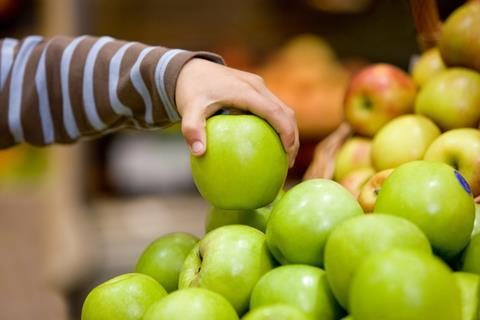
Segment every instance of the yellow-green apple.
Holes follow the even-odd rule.
[[[373,212],[377,197],[385,180],[391,173],[394,169],[387,169],[376,173],[364,184],[360,191],[360,193],[357,199],[359,203],[363,209],[365,213],[369,213]]]
[[[353,171],[364,168],[368,168],[372,167],[371,158],[371,140],[366,138],[356,137],[352,137],[345,142],[340,149],[336,156],[335,161],[335,165],[334,178],[336,181],[340,181],[344,179],[347,175]]]
[[[154,279],[147,275],[135,273],[130,273],[117,276],[101,284],[93,289],[88,295],[83,305],[81,317],[82,320],[139,320],[143,319],[144,314],[151,305],[168,294],[165,289]]]
[[[227,320],[239,320],[235,310],[229,302],[222,296],[212,291],[201,288],[189,288],[174,292],[152,305],[146,313],[143,320],[212,320],[216,319]]]
[[[375,174],[375,170],[372,168],[362,168],[351,172],[344,178],[339,183],[344,187],[356,198],[358,197],[362,188],[369,179]]]
[[[396,167],[407,162],[422,159],[426,150],[430,145],[441,133],[438,127],[429,119],[420,115],[404,115],[393,120],[384,126],[375,136],[373,140],[372,151],[372,160],[375,168],[379,171]]]
[[[251,291],[261,276],[273,268],[274,261],[269,252],[266,243],[264,234],[253,227],[241,225],[228,225],[213,230],[198,242],[187,257],[181,271],[179,281],[179,288],[200,287],[214,291],[225,297],[234,307],[237,313],[241,314],[247,310]]]
[[[469,184],[474,196],[480,194],[480,130],[471,128],[464,128],[460,129],[454,129],[441,134],[430,146],[427,150],[424,157],[425,160],[440,161],[450,165],[454,168],[459,171]]]
[[[454,274],[457,284],[460,290],[462,302],[462,320],[479,320],[479,310],[480,288],[480,278],[478,275],[464,272],[455,272]]]
[[[207,216],[205,224],[205,228],[207,233],[219,227],[226,225],[237,224],[248,225],[257,229],[263,232],[265,232],[267,222],[273,207],[281,198],[286,192],[282,189],[272,203],[267,206],[261,208],[248,210],[228,210],[212,207]]]
[[[480,30],[480,3],[476,2],[471,2],[460,7],[451,14],[445,22],[442,29],[442,34],[439,42],[439,46],[443,59],[448,66],[462,66],[475,69],[480,71],[480,40],[478,37],[478,30]]]
[[[325,250],[325,269],[330,286],[337,300],[345,309],[349,310],[348,301],[348,296],[352,277],[356,270],[367,257],[373,254],[395,248],[403,248],[420,250],[426,253],[432,253],[428,239],[420,229],[413,223],[405,219],[394,216],[382,214],[375,214],[373,215],[365,215],[353,218],[343,222],[333,230],[327,242]]]
[[[330,289],[327,281],[325,272],[321,269],[316,267],[305,265],[297,265],[293,264],[276,268],[265,274],[257,283],[252,293],[250,303],[250,309],[253,310],[262,306],[278,304],[287,304],[298,308],[306,314],[311,319],[317,319],[330,320],[337,319],[342,316],[343,312],[337,303]]]
[[[375,205],[374,212],[385,213],[404,217],[419,226],[427,236],[436,254],[448,260],[456,256],[468,244],[473,227],[475,215],[475,205],[468,185],[460,173],[444,163],[431,161],[415,161],[403,165],[394,170],[385,181],[380,191]]]
[[[475,71],[463,68],[451,68],[433,77],[420,91],[415,102],[415,112],[426,116],[432,120],[443,130],[448,130],[466,127],[476,127],[480,119],[480,80],[480,73]]]
[[[161,237],[152,242],[143,252],[139,258],[136,265],[135,272],[145,274],[150,276],[159,282],[167,292],[172,292],[178,288],[178,280],[180,271],[186,257],[193,247],[198,242],[198,238],[188,233],[176,232]]]
[[[208,119],[206,126],[207,141],[208,145],[206,153],[200,157],[191,156],[191,162],[192,174],[196,185],[202,196],[214,206],[223,209],[256,209],[267,205],[273,201],[284,184],[288,168],[288,160],[280,139],[276,132],[267,122],[260,118],[252,115],[218,115]]]
[[[463,271],[480,275],[480,232],[471,238],[471,240],[463,253],[461,260],[461,270]]]
[[[349,301],[353,318],[363,320],[377,320],[381,319],[398,320],[424,320],[428,319],[443,320],[461,320],[461,296],[452,272],[441,260],[434,256],[417,250],[397,249],[392,249],[372,255],[365,260],[358,268],[352,280]]]
[[[475,215],[474,226],[472,232],[472,237],[478,233],[480,232],[480,204],[476,203],[475,206]]]
[[[242,318],[242,320],[297,320],[310,320],[310,318],[297,308],[290,305],[284,304],[277,304],[273,305],[266,305],[255,309],[251,311]]]
[[[424,52],[416,62],[413,67],[412,73],[412,77],[415,82],[419,87],[424,86],[426,82],[432,78],[435,75],[445,70],[446,67],[442,59],[438,48],[434,47]]]
[[[392,65],[386,64],[375,64],[365,68],[355,75],[351,81],[347,90],[345,98],[345,113],[346,119],[352,126],[355,132],[367,136],[372,136],[384,125],[392,119],[400,115],[408,113],[412,111],[416,93],[416,85],[406,72]]]
[[[355,199],[347,190],[337,183],[331,180],[321,179],[313,179],[302,182],[290,189],[274,207],[267,225],[266,236],[268,247],[276,259],[282,264],[292,263],[307,264],[318,266],[323,266],[323,254],[325,243],[332,229],[342,221],[354,216],[363,214],[362,209]]]
[[[342,320],[354,320],[352,316],[350,315],[347,316],[341,319]]]

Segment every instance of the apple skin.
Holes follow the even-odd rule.
[[[461,260],[461,266],[460,270],[466,272],[472,273],[480,275],[480,233],[472,237],[470,242],[463,253]]]
[[[282,189],[272,203],[264,207],[252,210],[226,210],[213,207],[210,209],[205,222],[205,229],[207,233],[219,227],[226,225],[239,224],[251,226],[263,232],[265,232],[267,222],[271,213],[273,207],[281,198],[286,192]]]
[[[424,159],[428,160],[444,162],[459,171],[469,184],[474,196],[480,194],[480,130],[469,128],[461,128],[448,131],[439,136],[430,146],[425,153]]]
[[[142,320],[188,320],[192,319],[199,320],[237,320],[239,319],[233,306],[222,296],[210,290],[199,288],[190,288],[177,291],[171,294],[152,305],[146,313]]]
[[[477,234],[480,233],[480,204],[476,203],[475,206],[475,215],[474,226],[472,232],[472,237]]]
[[[260,277],[274,267],[274,261],[269,252],[266,243],[264,234],[258,230],[249,226],[239,225],[227,225],[214,230],[207,234],[204,238],[200,240],[187,257],[182,268],[179,279],[179,288],[199,287],[209,289],[222,295],[233,305],[238,314],[244,313],[247,309],[251,292]]]
[[[359,169],[372,167],[371,158],[371,140],[366,138],[354,137],[347,140],[342,146],[338,152],[335,159],[335,164],[334,179],[337,181],[341,181],[352,172]]]
[[[313,179],[302,182],[290,189],[274,207],[267,225],[266,236],[268,247],[279,263],[284,264],[307,264],[322,267],[323,263],[323,255],[325,243],[332,229],[342,221],[357,215],[362,215],[363,211],[355,199],[349,192],[336,182],[324,179]]]
[[[416,84],[420,87],[424,86],[432,77],[447,69],[443,61],[438,48],[434,47],[424,52],[420,57],[413,67],[412,73],[412,77]]]
[[[374,214],[355,217],[343,222],[333,230],[327,242],[325,250],[325,269],[330,286],[337,300],[345,309],[349,310],[348,303],[348,297],[351,280],[356,270],[366,258],[373,254],[395,248],[415,249],[427,253],[432,253],[429,241],[422,231],[413,223],[405,219],[394,216],[382,214]]]
[[[416,94],[416,85],[406,72],[392,65],[386,64],[375,64],[365,68],[355,75],[351,81],[347,90],[345,98],[345,115],[346,119],[352,126],[355,132],[365,136],[373,136],[381,127],[394,118],[403,114],[409,113],[413,110],[413,106]]]
[[[130,273],[117,276],[101,284],[93,289],[88,295],[83,305],[81,317],[82,320],[139,320],[143,319],[143,315],[152,304],[166,296],[167,292],[156,280],[147,275],[135,273]]]
[[[395,169],[387,169],[376,173],[363,185],[357,198],[360,205],[363,209],[365,213],[369,213],[373,212],[377,197],[385,180],[391,173]]]
[[[145,274],[150,276],[159,282],[167,292],[172,292],[178,288],[178,281],[180,270],[183,265],[185,259],[193,247],[198,242],[198,238],[188,233],[177,232],[165,235],[152,242],[144,251],[139,258],[135,268],[135,272]]]
[[[406,162],[422,159],[427,149],[430,145],[441,133],[438,127],[429,119],[423,116],[417,115],[404,115],[393,120],[384,126],[374,137],[372,147],[372,160],[375,168],[379,171],[394,168]]]
[[[478,37],[478,30],[480,30],[480,4],[476,2],[471,2],[461,6],[452,13],[445,22],[442,27],[442,34],[439,41],[439,46],[443,59],[448,66],[462,66],[474,69],[480,72],[480,40]]]
[[[251,115],[218,115],[208,119],[206,124],[207,140],[208,145],[206,153],[200,157],[191,156],[191,163],[192,173],[196,186],[203,197],[216,208],[236,210],[243,209],[256,209],[267,205],[274,200],[284,183],[288,169],[288,162],[287,155],[283,148],[281,140],[273,128],[265,121],[258,117]]]
[[[473,227],[475,215],[475,205],[467,183],[459,173],[449,166],[441,162],[425,161],[415,161],[403,165],[395,169],[385,181],[380,191],[375,205],[374,212],[386,213],[403,217],[418,225],[429,239],[435,253],[447,260],[455,257],[468,244]]]
[[[423,115],[431,119],[444,131],[458,128],[471,127],[476,127],[480,119],[480,109],[478,106],[480,103],[480,74],[472,70],[461,68],[451,68],[433,77],[420,91],[415,102],[415,113]]]
[[[357,199],[362,188],[369,179],[375,174],[375,170],[372,168],[361,168],[363,169],[358,169],[348,174],[344,179],[339,182],[344,187]]]
[[[251,311],[244,316],[241,320],[273,320],[271,319],[280,320],[311,320],[306,315],[297,308],[291,306],[286,304],[278,304],[274,305],[268,305],[257,308]]]
[[[455,272],[454,275],[458,286],[460,290],[462,301],[462,320],[478,320],[479,316],[479,310],[480,288],[480,278],[478,275],[469,273],[461,272]]]
[[[251,296],[250,305],[251,310],[267,305],[282,304],[287,304],[297,308],[302,311],[311,319],[333,320],[341,317],[344,313],[336,301],[330,289],[327,281],[325,272],[321,269],[316,267],[305,265],[288,265],[279,267],[267,273],[259,280],[254,289]]]
[[[435,256],[414,250],[398,249],[394,249],[371,255],[359,267],[352,280],[350,295],[351,314],[355,320],[376,320],[380,319],[397,320],[424,320],[428,319],[443,320],[461,320],[461,296],[454,277],[448,266]]]

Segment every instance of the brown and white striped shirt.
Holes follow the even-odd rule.
[[[175,88],[178,74],[185,63],[196,56],[220,63],[224,63],[219,56],[205,52],[191,52],[182,50],[148,46],[139,43],[120,41],[107,37],[82,36],[77,38],[57,37],[47,39],[39,36],[32,36],[19,40],[7,38],[0,41],[0,149],[24,142],[39,146],[55,143],[70,143],[87,136],[95,136],[127,126],[144,129],[161,127],[180,120],[175,104]]]

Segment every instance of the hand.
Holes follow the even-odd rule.
[[[178,110],[182,117],[182,133],[193,155],[200,156],[204,154],[207,147],[205,128],[207,118],[226,106],[248,111],[268,121],[278,133],[282,141],[285,150],[288,154],[290,167],[293,166],[299,145],[298,130],[293,110],[287,106],[267,89],[262,79],[256,75],[231,68],[202,59],[192,59],[183,67],[177,80],[176,93],[176,103]]]

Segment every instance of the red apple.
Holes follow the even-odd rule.
[[[385,64],[375,64],[360,71],[352,80],[346,93],[345,106],[345,115],[347,120],[352,126],[357,133],[368,136],[372,136],[384,125],[392,119],[400,115],[408,113],[412,111],[416,93],[416,86],[408,74],[393,65]]]
[[[345,142],[340,149],[337,154],[335,160],[335,164],[334,179],[337,181],[341,181],[349,174],[353,171],[359,169],[372,167],[371,158],[371,140],[369,139],[358,137],[352,137]]]

